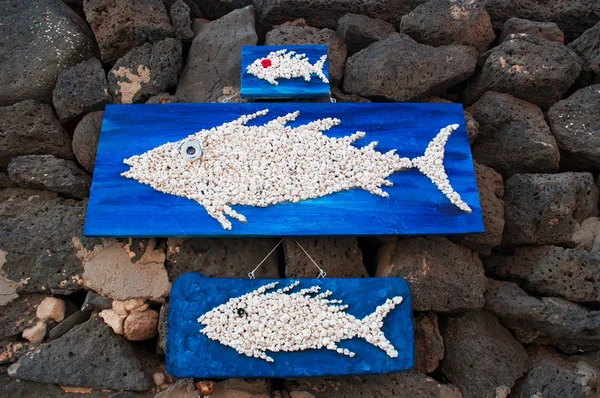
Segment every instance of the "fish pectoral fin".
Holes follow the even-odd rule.
[[[355,355],[355,353],[347,349],[344,349],[337,346],[336,344],[332,343],[325,347],[329,350],[331,350],[336,352],[339,354],[345,355],[350,357],[354,357]]]
[[[243,215],[234,210],[229,206],[224,204],[223,208],[223,212],[227,215],[243,223],[246,223],[247,221],[246,217]]]

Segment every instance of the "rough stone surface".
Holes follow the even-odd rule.
[[[149,98],[146,102],[146,104],[158,104],[177,103],[181,101],[175,96],[168,93],[160,93],[158,94],[153,96]]]
[[[78,162],[89,172],[93,174],[97,148],[103,120],[104,111],[98,111],[96,112],[92,112],[84,116],[82,120],[77,125],[74,131],[72,142],[72,149]]]
[[[529,350],[532,357],[532,368],[523,380],[516,385],[511,394],[517,397],[534,397],[538,396],[547,397],[593,397],[597,391],[597,386],[600,376],[600,369],[590,360],[580,357],[571,358],[551,352],[533,353]]]
[[[349,93],[358,94],[365,97],[398,101],[406,101],[418,99],[438,94],[447,88],[468,78],[474,71],[476,64],[476,52],[473,48],[461,45],[445,46],[436,48],[419,44],[404,34],[392,34],[387,39],[375,42],[365,49],[347,59],[344,80],[344,90]],[[405,54],[412,54],[408,58]]]
[[[153,95],[166,91],[176,85],[178,76],[182,68],[182,46],[180,41],[169,38],[153,44],[147,43],[128,52],[124,57],[119,59],[108,74],[109,89],[115,103],[122,103],[126,104],[145,101]]]
[[[580,89],[566,99],[554,104],[547,113],[552,133],[555,137],[561,152],[561,164],[571,169],[582,170],[600,170],[600,111],[600,83]]]
[[[52,155],[27,155],[14,158],[8,166],[9,178],[18,185],[24,188],[39,189],[47,190],[58,193],[67,197],[81,199],[89,196],[89,190],[91,183],[91,177],[84,171],[78,167],[76,163],[70,160],[59,159]]]
[[[485,288],[486,280],[483,267],[477,255],[467,248],[457,245],[442,237],[399,238],[384,245],[378,253],[378,259],[376,277],[399,276],[405,278],[409,283],[411,287],[413,310],[418,311],[432,311],[445,312],[468,308],[483,308],[484,300],[483,295]]]
[[[506,180],[504,200],[505,204],[505,226],[503,240],[503,244],[511,245],[530,244],[550,244],[571,247],[575,246],[581,229],[580,223],[587,218],[598,215],[598,190],[594,183],[593,176],[588,173],[575,173],[568,172],[556,174],[517,174]]]
[[[495,38],[490,18],[483,5],[479,2],[458,2],[450,0],[431,0],[415,8],[406,15],[402,16],[400,27],[400,32],[407,34],[420,43],[435,46],[455,44],[461,44],[474,47],[479,52],[484,52]]]
[[[364,277],[368,276],[366,269],[363,263],[363,257],[355,237],[346,238],[342,238],[322,237],[324,238],[309,238],[299,239],[298,241],[318,265],[326,272],[328,277],[341,278]],[[302,250],[294,239],[288,239],[283,242],[283,246],[285,259],[285,277],[290,278],[307,277],[316,278],[319,274],[319,270]]]
[[[347,46],[348,55],[351,55],[367,47],[375,41],[383,40],[397,31],[392,24],[380,19],[371,18],[367,16],[358,14],[354,14],[348,13],[338,20],[337,33],[343,39]]]
[[[34,352],[22,356],[17,363],[11,365],[8,372],[9,376],[20,379],[59,384],[74,387],[89,387],[101,389],[124,389],[136,391],[149,389],[150,384],[148,379],[141,370],[141,365],[129,343],[121,337],[116,335],[99,318],[95,317],[85,323],[76,326],[65,335],[49,344],[42,346]]]
[[[4,306],[0,306],[0,340],[21,334],[27,328],[33,326],[37,322],[36,315],[37,306],[48,296],[39,294],[32,294],[30,295],[22,295]]]
[[[556,23],[565,34],[567,41],[570,41],[582,34],[586,30],[593,26],[600,18],[600,4],[594,0],[561,0],[548,2],[543,0],[490,0],[486,2],[486,9],[490,15],[495,29],[501,29],[506,20],[513,17],[517,17],[527,19],[534,21],[546,21]]]
[[[0,365],[4,365],[9,364],[16,362],[19,358],[35,346],[27,342],[23,342],[20,336],[16,336],[3,339],[0,339]],[[0,397],[3,390],[0,381]]]
[[[575,81],[579,75],[582,65],[582,60],[577,54],[560,43],[543,39],[525,36],[520,38],[507,40],[490,50],[485,54],[487,58],[480,73],[471,84],[465,94],[468,103],[478,99],[485,91],[494,91],[508,93],[514,96],[533,103],[546,110],[561,98],[564,93]]]
[[[202,14],[206,19],[213,20],[218,19],[231,12],[237,9],[243,8],[254,3],[252,0],[230,0],[226,1],[218,0],[193,0],[198,3]]]
[[[20,283],[17,292],[42,292],[55,291],[65,293],[83,289],[83,281],[81,277],[83,270],[81,262],[76,256],[76,251],[72,244],[72,239],[78,239],[81,244],[91,245],[99,239],[84,238],[82,232],[85,216],[85,203],[58,198],[52,192],[9,188],[0,191],[0,218],[3,230],[0,234],[0,249],[6,253],[5,263],[2,268],[7,278]]]
[[[258,0],[253,2],[256,8],[258,24],[262,30],[269,30],[272,26],[281,24],[287,21],[302,18],[311,26],[319,28],[328,28],[335,29],[340,18],[347,13],[360,14],[384,20],[397,27],[400,22],[401,16],[406,14],[427,0],[390,0],[368,1],[328,0]]]
[[[168,327],[167,323],[169,310],[169,303],[167,302],[162,305],[159,312],[158,327],[157,325],[158,332],[157,353],[164,354],[166,349],[166,340],[168,332]]]
[[[193,40],[188,57],[177,87],[176,97],[188,102],[214,102],[223,96],[225,87],[232,87],[239,92],[241,69],[241,46],[247,46],[256,45],[258,40],[255,30],[254,9],[250,6],[232,12],[221,18],[206,25]]]
[[[11,104],[31,98],[46,102],[52,102],[52,93],[59,74],[65,69],[97,55],[97,47],[93,39],[93,35],[83,20],[60,0],[33,0],[24,2],[16,1],[5,1],[0,4],[0,83],[0,106]]]
[[[75,326],[85,322],[90,318],[91,311],[82,311],[80,310],[75,312],[68,317],[56,326],[52,328],[49,332],[48,340],[51,341],[56,339],[62,336],[70,330]]]
[[[233,238],[227,239],[196,238],[184,239],[176,239],[170,238],[167,244],[167,260],[166,264],[170,279],[174,280],[181,275],[188,272],[198,272],[208,277],[237,277],[246,278],[249,272],[255,268],[275,246],[277,241],[270,239]],[[277,252],[270,255],[256,272],[256,278],[279,278]]]
[[[88,292],[84,301],[81,308],[82,311],[96,311],[98,312],[107,309],[112,308],[112,299],[101,295],[93,291],[88,291]]]
[[[69,136],[60,124],[53,112],[51,106],[34,100],[27,100],[13,105],[0,108],[0,168],[5,168],[10,162],[13,157],[32,154],[52,154],[62,158],[73,158]]]
[[[300,19],[293,22],[285,23],[276,27],[266,34],[265,45],[309,44],[324,44],[328,46],[328,55],[330,79],[332,85],[338,85],[343,77],[344,68],[347,52],[346,45],[340,36],[334,31],[328,28],[320,29],[307,25],[304,20]]]
[[[486,267],[492,267],[497,274],[505,278],[509,278],[521,283],[526,289],[541,295],[560,296],[575,302],[600,303],[600,278],[598,274],[600,267],[600,256],[591,254],[585,250],[571,249],[566,249],[556,246],[541,246],[537,247],[521,247],[515,249],[515,254],[511,256],[497,256],[489,258],[486,262]]]
[[[32,382],[30,381],[10,379],[4,372],[0,376],[0,396],[4,397],[33,398],[81,398],[82,394],[68,393],[66,392],[57,385]]]
[[[175,31],[175,37],[180,40],[189,40],[193,38],[194,34],[191,28],[191,23],[192,23],[190,15],[191,13],[190,7],[182,0],[178,0],[170,6],[169,13],[171,21]]]
[[[441,364],[441,369],[444,375],[461,390],[465,398],[497,397],[499,392],[511,388],[517,379],[521,377],[529,368],[529,359],[527,353],[520,343],[513,338],[509,331],[502,326],[494,315],[484,310],[477,310],[447,319],[441,329],[446,349],[446,354]]]
[[[547,297],[537,298],[529,295],[516,284],[509,282],[497,281],[489,279],[485,295],[486,301],[486,308],[495,313],[501,320],[504,325],[512,331],[518,340],[525,344],[550,344],[567,353],[596,350],[600,349],[600,311],[593,311],[582,306],[557,297]]]
[[[197,398],[199,395],[194,383],[194,379],[179,379],[174,383],[170,385],[167,389],[156,394],[155,398]]]
[[[134,312],[128,315],[124,322],[124,337],[131,341],[141,341],[149,339],[157,335],[157,330],[159,314],[157,311],[149,309],[141,312]]]
[[[104,109],[105,104],[110,103],[112,98],[108,91],[108,85],[106,75],[101,63],[98,59],[94,58],[66,69],[58,76],[58,80],[54,89],[52,103],[61,122],[65,122],[84,114],[93,111],[100,111]]]
[[[600,83],[600,22],[586,31],[578,38],[569,44],[568,47],[577,53],[582,59],[584,63],[580,78],[583,84],[595,84]]]
[[[83,263],[83,279],[86,286],[104,295],[116,300],[126,300],[138,298],[147,298],[154,301],[163,301],[170,291],[170,284],[164,264],[165,260],[165,255],[162,248],[155,249],[155,239],[137,242],[143,254],[137,259],[138,253],[131,250],[134,245],[131,241],[127,244],[112,240],[105,241],[102,245],[96,245],[93,250],[86,250],[82,245],[76,245],[77,255]]]
[[[46,320],[51,319],[58,323],[64,320],[66,308],[64,300],[54,297],[47,297],[39,304],[36,311],[36,315],[38,319],[42,320]]]
[[[481,234],[474,234],[453,236],[449,236],[450,240],[463,245],[483,255],[489,255],[493,247],[501,245],[505,222],[504,219],[504,201],[503,203],[504,188],[502,176],[491,168],[474,162],[475,170],[483,217],[485,232]]]
[[[9,180],[8,175],[6,172],[0,172],[0,188],[5,188],[14,187],[17,185],[13,183],[13,182]]]
[[[507,20],[504,24],[499,40],[500,43],[508,39],[512,39],[520,35],[524,34],[530,37],[538,37],[557,42],[564,43],[564,34],[555,23],[549,22],[543,22],[531,21],[526,19],[516,18],[514,17]]]
[[[416,364],[415,368],[418,372],[425,373],[430,373],[437,369],[439,362],[443,359],[445,350],[443,340],[439,329],[438,318],[434,312],[416,314],[414,321],[415,329],[416,353]]]
[[[203,18],[204,16],[201,10],[200,6],[204,3],[208,3],[208,1],[202,0],[183,0],[190,9],[190,16],[192,19],[199,18]],[[166,9],[170,9],[170,7],[178,0],[162,0],[165,5]]]
[[[123,56],[130,50],[147,42],[156,42],[175,35],[164,5],[161,0],[133,0],[129,1],[113,0],[84,0],[84,11],[88,22],[93,30],[100,49],[101,57],[103,62],[109,62],[114,61]]]
[[[519,173],[535,173],[554,172],[558,170],[560,156],[556,141],[544,119],[544,114],[538,106],[505,93],[488,91],[474,104],[468,110],[479,123],[480,132],[473,145],[473,155],[477,162],[493,168],[506,177]]]
[[[462,398],[460,390],[451,384],[442,384],[423,374],[411,370],[387,375],[376,375],[351,377],[298,379],[293,381],[286,380],[285,387],[290,393],[290,398],[336,398],[381,397],[442,398]]]

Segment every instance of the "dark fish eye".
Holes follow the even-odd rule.
[[[242,317],[243,316],[246,314],[245,310],[242,308],[238,308],[237,311],[238,316]]]
[[[182,143],[180,149],[180,153],[184,159],[191,162],[196,160],[200,158],[202,154],[202,148],[200,142],[193,140],[187,140]]]

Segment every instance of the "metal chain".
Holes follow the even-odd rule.
[[[255,279],[255,273],[272,253],[275,251],[284,240],[286,238],[282,238],[275,246],[263,259],[252,271],[248,273],[249,279]],[[322,278],[326,277],[326,273],[315,261],[310,255],[303,247],[298,241],[297,239],[293,239],[296,243],[307,256],[319,271],[318,278]]]

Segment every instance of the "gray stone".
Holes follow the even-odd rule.
[[[384,398],[400,397],[423,398],[462,398],[461,390],[450,384],[443,384],[421,373],[410,370],[400,373],[395,373],[387,375],[378,375],[330,378],[316,378],[292,380],[286,380],[284,385],[289,392],[291,398],[344,398],[371,397]]]
[[[331,96],[338,102],[371,102],[371,101],[358,95],[354,94],[347,94],[343,92],[337,87],[332,87],[331,90]]]
[[[506,327],[512,331],[517,339],[525,344],[551,344],[566,353],[575,353],[600,349],[600,311],[593,311],[559,297],[547,297],[537,298],[529,295],[516,284],[509,282],[497,281],[489,279],[485,295],[486,301],[485,308],[495,313]]]
[[[5,168],[10,162],[12,158],[23,155],[36,154],[51,154],[63,158],[73,158],[69,136],[63,128],[54,114],[51,106],[34,100],[27,100],[13,105],[0,108],[0,168]]]
[[[471,103],[478,99],[487,91],[503,92],[533,103],[546,110],[556,102],[561,99],[566,90],[573,84],[579,75],[582,65],[582,60],[577,54],[560,43],[539,38],[524,37],[507,40],[485,53],[485,62],[481,71],[465,92],[466,102]]]
[[[564,43],[564,34],[554,22],[543,22],[531,21],[526,19],[516,18],[513,17],[507,20],[504,24],[499,40],[500,43],[508,39],[512,39],[521,35],[526,35],[534,38],[538,37],[557,42]]]
[[[58,385],[20,380],[15,380],[11,379],[3,373],[4,374],[0,374],[0,396],[13,398],[81,398],[82,394],[72,393],[68,393],[62,390]],[[85,396],[87,398],[97,398],[100,396],[96,392]]]
[[[47,190],[58,193],[66,197],[81,199],[89,196],[89,190],[91,183],[91,177],[84,171],[77,166],[75,162],[69,160],[59,159],[52,155],[27,155],[14,158],[8,166],[8,173],[11,180],[23,188],[38,189]]]
[[[356,238],[355,237],[343,238],[322,237],[324,238],[310,238],[298,239],[298,241],[319,266],[326,272],[328,277],[341,278],[365,277],[369,276],[363,263],[363,257]],[[297,243],[295,239],[286,239],[283,243],[283,247],[285,259],[285,276],[288,278],[308,277],[315,278],[319,275],[319,270],[312,262]]]
[[[0,107],[28,99],[34,99],[46,102],[52,102],[52,93],[59,74],[65,69],[97,55],[98,50],[93,38],[93,34],[82,19],[60,0],[34,0],[25,2],[15,1],[5,1],[0,4],[0,72]]]
[[[158,104],[177,103],[181,101],[175,96],[168,93],[160,93],[158,94],[153,96],[149,98],[146,102],[146,104]]]
[[[515,382],[519,378],[529,369],[529,359],[527,353],[518,341],[502,326],[494,315],[484,310],[473,310],[461,315],[449,318],[443,323],[441,329],[446,349],[444,358],[441,364],[441,369],[444,375],[462,391],[464,398],[496,397],[501,396],[503,391],[508,392]]]
[[[583,250],[575,249],[566,249],[556,246],[541,246],[537,247],[520,247],[515,249],[514,256],[495,256],[486,260],[486,267],[493,268],[498,275],[519,282],[528,290],[544,296],[562,296],[570,301],[588,303],[600,303],[600,279],[597,274],[600,267],[600,257]]]
[[[442,237],[399,238],[383,245],[378,254],[376,277],[386,277],[397,276],[405,278],[409,283],[411,287],[413,310],[418,311],[427,311],[446,312],[470,308],[481,308],[484,304],[483,294],[485,289],[486,280],[483,267],[478,256],[469,249],[455,244]]]
[[[88,291],[84,302],[81,307],[81,311],[94,311],[99,312],[103,310],[112,308],[112,301],[109,297],[103,296],[93,291]]]
[[[332,85],[338,85],[343,77],[344,67],[347,52],[345,43],[336,32],[328,28],[320,29],[307,25],[305,21],[300,19],[293,22],[288,22],[276,27],[266,34],[265,45],[311,44],[325,44],[328,48],[328,53],[329,71]]]
[[[277,242],[272,239],[233,238],[225,239],[201,238],[179,239],[170,238],[168,242],[166,264],[169,276],[172,281],[181,275],[188,272],[198,272],[207,277],[239,277],[246,278],[249,272],[255,268],[275,246]],[[279,278],[277,251],[270,255],[256,272],[256,278]]]
[[[558,102],[551,107],[547,114],[552,133],[555,137],[561,152],[561,164],[571,169],[582,170],[600,170],[600,111],[600,84],[580,89],[566,99]]]
[[[156,42],[175,35],[164,5],[161,0],[132,0],[128,1],[116,0],[84,0],[84,10],[87,20],[93,31],[100,48],[102,62],[112,62],[123,56],[130,50],[147,42]]]
[[[415,8],[406,15],[402,16],[400,27],[401,32],[409,35],[419,43],[435,46],[455,44],[461,44],[474,47],[479,52],[484,52],[495,38],[490,18],[481,2],[458,2],[450,0],[431,0]]]
[[[201,4],[209,2],[206,0],[183,0],[190,9],[190,17],[193,19],[198,18],[202,18],[205,16],[201,10]],[[170,9],[173,4],[179,0],[162,0],[165,5],[166,9]]]
[[[553,352],[533,353],[529,350],[532,357],[532,368],[521,382],[519,382],[511,392],[511,396],[520,397],[534,397],[538,396],[549,397],[592,397],[596,395],[597,387],[600,377],[600,369],[589,360],[581,357],[567,357]]]
[[[393,25],[383,20],[373,18],[363,15],[348,13],[338,20],[337,33],[343,39],[347,46],[348,55],[352,55],[357,52],[367,47],[375,41],[382,40],[397,32]]]
[[[75,387],[89,387],[101,389],[124,389],[136,391],[142,391],[150,388],[150,384],[146,375],[142,372],[140,363],[135,354],[132,346],[124,338],[113,333],[111,329],[98,317],[94,317],[84,323],[76,326],[63,336],[48,344],[42,346],[34,353],[30,353],[21,357],[18,362],[10,366],[8,372],[9,376],[19,379],[58,384]]]
[[[515,17],[522,18],[534,21],[546,21],[556,23],[565,34],[567,41],[571,41],[580,35],[587,29],[593,26],[600,18],[600,4],[595,0],[561,0],[548,2],[544,0],[488,0],[486,3],[486,9],[490,15],[495,29],[501,30],[504,23],[510,18]]]
[[[14,336],[5,338],[0,340],[0,365],[4,365],[13,363],[17,361],[20,357],[29,351],[34,349],[36,345],[26,342],[19,334],[18,336]],[[0,397],[2,392],[1,380],[0,382]]]
[[[5,172],[0,172],[0,188],[4,188],[15,187],[16,185],[8,178],[8,174]]]
[[[300,18],[305,19],[308,24],[313,27],[336,29],[339,19],[347,13],[360,14],[373,18],[382,19],[397,27],[400,22],[400,18],[411,11],[417,6],[427,0],[369,0],[359,1],[337,0],[254,0],[259,28],[263,31],[269,30],[275,25]]]
[[[191,26],[192,21],[190,15],[191,14],[190,7],[182,0],[178,0],[170,6],[169,13],[171,21],[175,31],[175,37],[180,40],[191,40],[194,36]]]
[[[66,122],[83,114],[94,111],[102,111],[107,103],[110,103],[112,98],[108,91],[108,85],[105,72],[99,60],[95,58],[89,60],[66,69],[59,75],[58,80],[53,92],[53,105],[61,122]]]
[[[461,244],[483,255],[490,255],[492,248],[501,245],[505,222],[504,217],[504,201],[503,203],[504,188],[502,176],[491,168],[474,162],[476,176],[482,211],[485,232],[480,234],[459,235],[447,237],[452,241]]]
[[[431,373],[438,368],[439,362],[443,359],[445,350],[444,342],[439,329],[438,318],[434,312],[428,312],[415,315],[414,324],[416,352],[416,363],[415,368],[418,372],[425,373]]]
[[[0,250],[6,253],[5,262],[2,268],[6,277],[13,281],[27,281],[17,286],[17,292],[46,292],[56,290],[63,292],[70,292],[84,289],[81,276],[83,272],[82,263],[77,257],[77,251],[74,246],[75,242],[92,248],[94,244],[100,243],[100,239],[84,238],[82,232],[85,216],[85,203],[59,198],[52,192],[9,188],[0,191],[0,219],[2,223],[3,232],[0,236]]]
[[[556,174],[516,174],[505,181],[505,226],[503,240],[503,244],[510,245],[535,244],[547,244],[573,247],[577,244],[581,222],[587,218],[598,215],[598,190],[594,183],[592,174],[586,173],[577,173],[567,172]]]
[[[468,78],[475,70],[477,53],[473,48],[461,45],[445,46],[436,48],[419,44],[404,34],[393,34],[386,39],[375,42],[365,49],[355,54],[347,60],[344,78],[344,91],[375,99],[386,99],[396,101],[406,101],[419,99],[438,94],[447,88]]]
[[[186,102],[215,102],[224,95],[224,89],[232,87],[239,92],[241,69],[241,47],[247,45],[256,45],[258,40],[255,30],[254,21],[254,9],[250,6],[232,12],[221,18],[206,25],[193,40],[186,64],[181,75],[177,88],[176,96]]]
[[[48,341],[54,340],[64,335],[75,326],[85,322],[90,318],[91,311],[82,311],[80,310],[75,312],[69,316],[57,325],[50,330],[48,336]]]
[[[198,398],[199,395],[194,383],[194,379],[179,379],[174,383],[170,385],[167,389],[156,394],[155,398]]]
[[[506,177],[519,173],[535,173],[554,172],[558,170],[560,156],[556,141],[544,119],[544,114],[538,106],[507,94],[488,91],[474,104],[468,110],[479,123],[480,133],[474,143],[473,150],[473,155],[477,162],[493,168]]]
[[[122,103],[126,104],[145,101],[152,96],[176,86],[179,73],[182,67],[182,46],[180,41],[169,38],[153,44],[147,43],[128,52],[124,57],[119,59],[108,74],[109,89],[115,103]]]
[[[93,174],[97,148],[103,120],[104,111],[97,111],[85,115],[75,128],[72,141],[72,149],[78,162],[89,172]]]
[[[169,307],[170,304],[167,302],[161,306],[159,313],[158,328],[157,353],[163,355],[165,354],[166,348],[166,342],[168,331],[168,327],[167,323],[168,319]]]
[[[583,84],[595,84],[600,83],[600,22],[595,25],[586,31],[579,37],[568,45],[568,47],[577,53],[582,59],[584,63],[580,78]]]
[[[3,306],[0,306],[0,340],[21,334],[23,330],[34,325],[37,321],[36,314],[37,306],[48,296],[40,294],[32,294],[30,295],[22,295]]]

